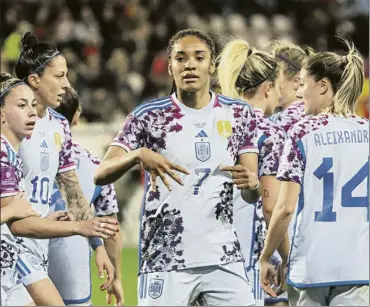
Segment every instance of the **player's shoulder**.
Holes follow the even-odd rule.
[[[72,145],[74,153],[77,159],[78,158],[84,158],[97,165],[100,164],[100,159],[94,155],[87,149],[82,146],[78,143],[74,141]]]
[[[63,125],[64,126],[69,126],[69,123],[67,119],[61,114],[50,108],[48,108],[48,110],[51,122],[52,121],[54,121]]]
[[[361,126],[364,125],[368,130],[369,128],[369,120],[368,118],[364,118],[357,115],[351,115],[346,118],[347,120],[352,122],[353,123]]]
[[[18,155],[9,142],[5,137],[6,136],[1,135],[1,157],[0,155],[1,162],[5,163],[9,163],[15,165],[17,164]]]
[[[249,103],[247,102],[242,100],[229,97],[225,96],[226,95],[217,94],[215,104],[224,107],[241,108],[253,112],[253,110]]]
[[[149,113],[150,112],[154,112],[172,107],[173,106],[173,102],[172,101],[171,96],[166,96],[160,98],[149,100],[144,102],[135,108],[131,113],[135,117],[139,118]]]
[[[291,126],[287,133],[287,136],[297,141],[308,135],[313,132],[328,125],[330,122],[330,115],[326,114],[319,114],[317,115],[310,115],[306,116]]]
[[[259,144],[263,142],[264,143],[275,143],[279,144],[283,143],[286,137],[286,133],[284,129],[280,126],[267,117],[262,117],[264,118],[260,118],[257,122],[257,125],[262,133],[259,139]]]

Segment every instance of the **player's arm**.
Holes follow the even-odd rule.
[[[1,220],[1,224],[9,222],[11,220],[20,219],[25,218],[31,216],[39,216],[39,214],[34,210],[29,202],[21,198],[25,194],[22,192],[14,196],[9,204],[5,205],[6,201],[3,207],[3,199],[1,199],[1,212],[0,216]]]
[[[80,222],[63,222],[32,216],[17,220],[11,220],[7,222],[9,228],[14,235],[18,236],[42,239],[50,238],[63,237],[75,235],[80,235],[88,237],[93,236],[99,236],[103,238],[108,238],[118,230],[117,223],[115,220],[107,218],[99,218],[92,220]],[[1,198],[1,204],[2,210],[11,205],[15,197],[11,196],[9,197]],[[26,199],[18,198],[17,203],[22,201],[28,203]]]
[[[281,182],[281,187],[277,203],[272,215],[272,216],[266,237],[265,244],[264,248],[261,255],[261,259],[265,261],[269,261],[274,252],[278,247],[287,232],[290,223],[293,215],[295,211],[296,205],[298,201],[301,185],[295,182],[286,181]],[[286,264],[289,254],[289,249],[285,254],[281,254],[282,260]]]
[[[76,171],[74,169],[68,171],[57,174],[56,178],[56,182],[63,198],[65,200],[68,207],[68,211],[77,221],[81,220],[85,220],[89,219],[93,217],[90,206],[84,195],[80,186]]]
[[[142,152],[141,148],[128,152],[121,147],[115,146],[110,146],[107,152],[103,158],[101,162],[97,168],[94,174],[94,180],[95,184],[100,185],[105,185],[110,184],[114,182],[124,175],[129,170],[140,162],[140,152]]]

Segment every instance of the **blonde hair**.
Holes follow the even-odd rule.
[[[226,44],[218,59],[218,78],[222,93],[224,95],[234,98],[241,99],[244,95],[248,98],[252,98],[257,91],[259,85],[260,85],[265,81],[271,81],[274,85],[279,73],[279,69],[278,64],[271,55],[266,52],[260,51],[254,48],[251,48],[247,42],[241,39],[235,39]]]
[[[5,102],[5,98],[8,94],[11,88],[17,85],[18,84],[26,84],[21,80],[12,76],[11,74],[2,72],[1,74],[0,72],[0,107],[3,107]]]
[[[302,67],[304,60],[309,56],[314,54],[313,49],[307,46],[303,47],[298,46],[290,42],[276,40],[271,42],[267,48],[274,57],[277,62],[281,64],[283,71],[284,76],[289,80],[292,80],[300,71]]]
[[[313,76],[316,82],[326,77],[330,82],[334,93],[333,102],[325,111],[332,114],[345,116],[356,113],[355,112],[358,99],[361,94],[364,81],[364,65],[363,60],[352,42],[344,39],[341,39],[346,45],[348,49],[348,53],[342,56],[332,52],[322,52],[309,57],[303,66],[307,71],[309,75]]]

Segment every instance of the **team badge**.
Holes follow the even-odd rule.
[[[195,144],[195,148],[196,158],[202,162],[204,162],[208,160],[211,156],[211,152],[210,143],[208,142],[196,142]]]
[[[225,138],[227,138],[231,136],[232,134],[232,127],[230,121],[218,121],[217,124],[217,130],[219,134],[220,135]]]
[[[49,167],[49,153],[43,152],[41,152],[40,155],[40,167],[42,171],[46,171]]]
[[[149,287],[148,293],[151,298],[155,299],[159,298],[162,294],[163,292],[163,288],[164,280],[160,279],[151,279]]]
[[[54,133],[54,142],[57,147],[57,148],[60,152],[62,146],[61,137],[59,133]]]

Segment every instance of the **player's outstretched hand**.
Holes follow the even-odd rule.
[[[100,290],[103,291],[107,289],[112,283],[113,282],[115,269],[110,260],[104,246],[100,246],[95,249],[96,255],[96,265],[99,273],[99,277],[100,279],[104,279],[104,270],[106,273],[106,280],[103,285],[100,286]]]
[[[277,295],[270,285],[274,284],[276,286],[280,285],[278,283],[277,274],[275,268],[270,262],[265,260],[262,258],[260,258],[260,281],[262,289],[269,295],[272,297],[277,297]]]
[[[171,191],[171,188],[168,182],[165,173],[169,176],[174,180],[181,185],[183,185],[183,181],[181,179],[174,171],[177,171],[182,173],[188,175],[190,174],[188,170],[179,165],[173,163],[160,154],[153,151],[147,148],[140,148],[139,158],[141,167],[149,172],[151,176],[151,186],[153,191],[156,191],[156,183],[157,177],[160,177],[165,186]]]
[[[106,301],[109,306],[112,302],[112,294],[115,298],[115,302],[114,306],[123,306],[124,302],[124,293],[123,289],[122,282],[120,279],[116,278],[111,285],[107,290]]]
[[[9,209],[11,209],[11,213],[12,219],[16,220],[21,219],[32,216],[40,216],[32,207],[28,200],[24,198],[25,194],[24,192],[19,192],[19,193],[15,195],[12,201],[11,201],[9,205]]]
[[[97,217],[92,219],[76,222],[77,226],[77,234],[81,235],[85,237],[100,237],[104,239],[108,239],[113,236],[115,236],[119,229],[117,220],[112,218],[106,217]]]
[[[240,165],[237,165],[233,166],[224,166],[220,167],[220,170],[223,171],[230,172],[235,185],[236,185],[238,189],[255,189],[258,185],[258,179],[255,173],[251,172],[247,167]]]

